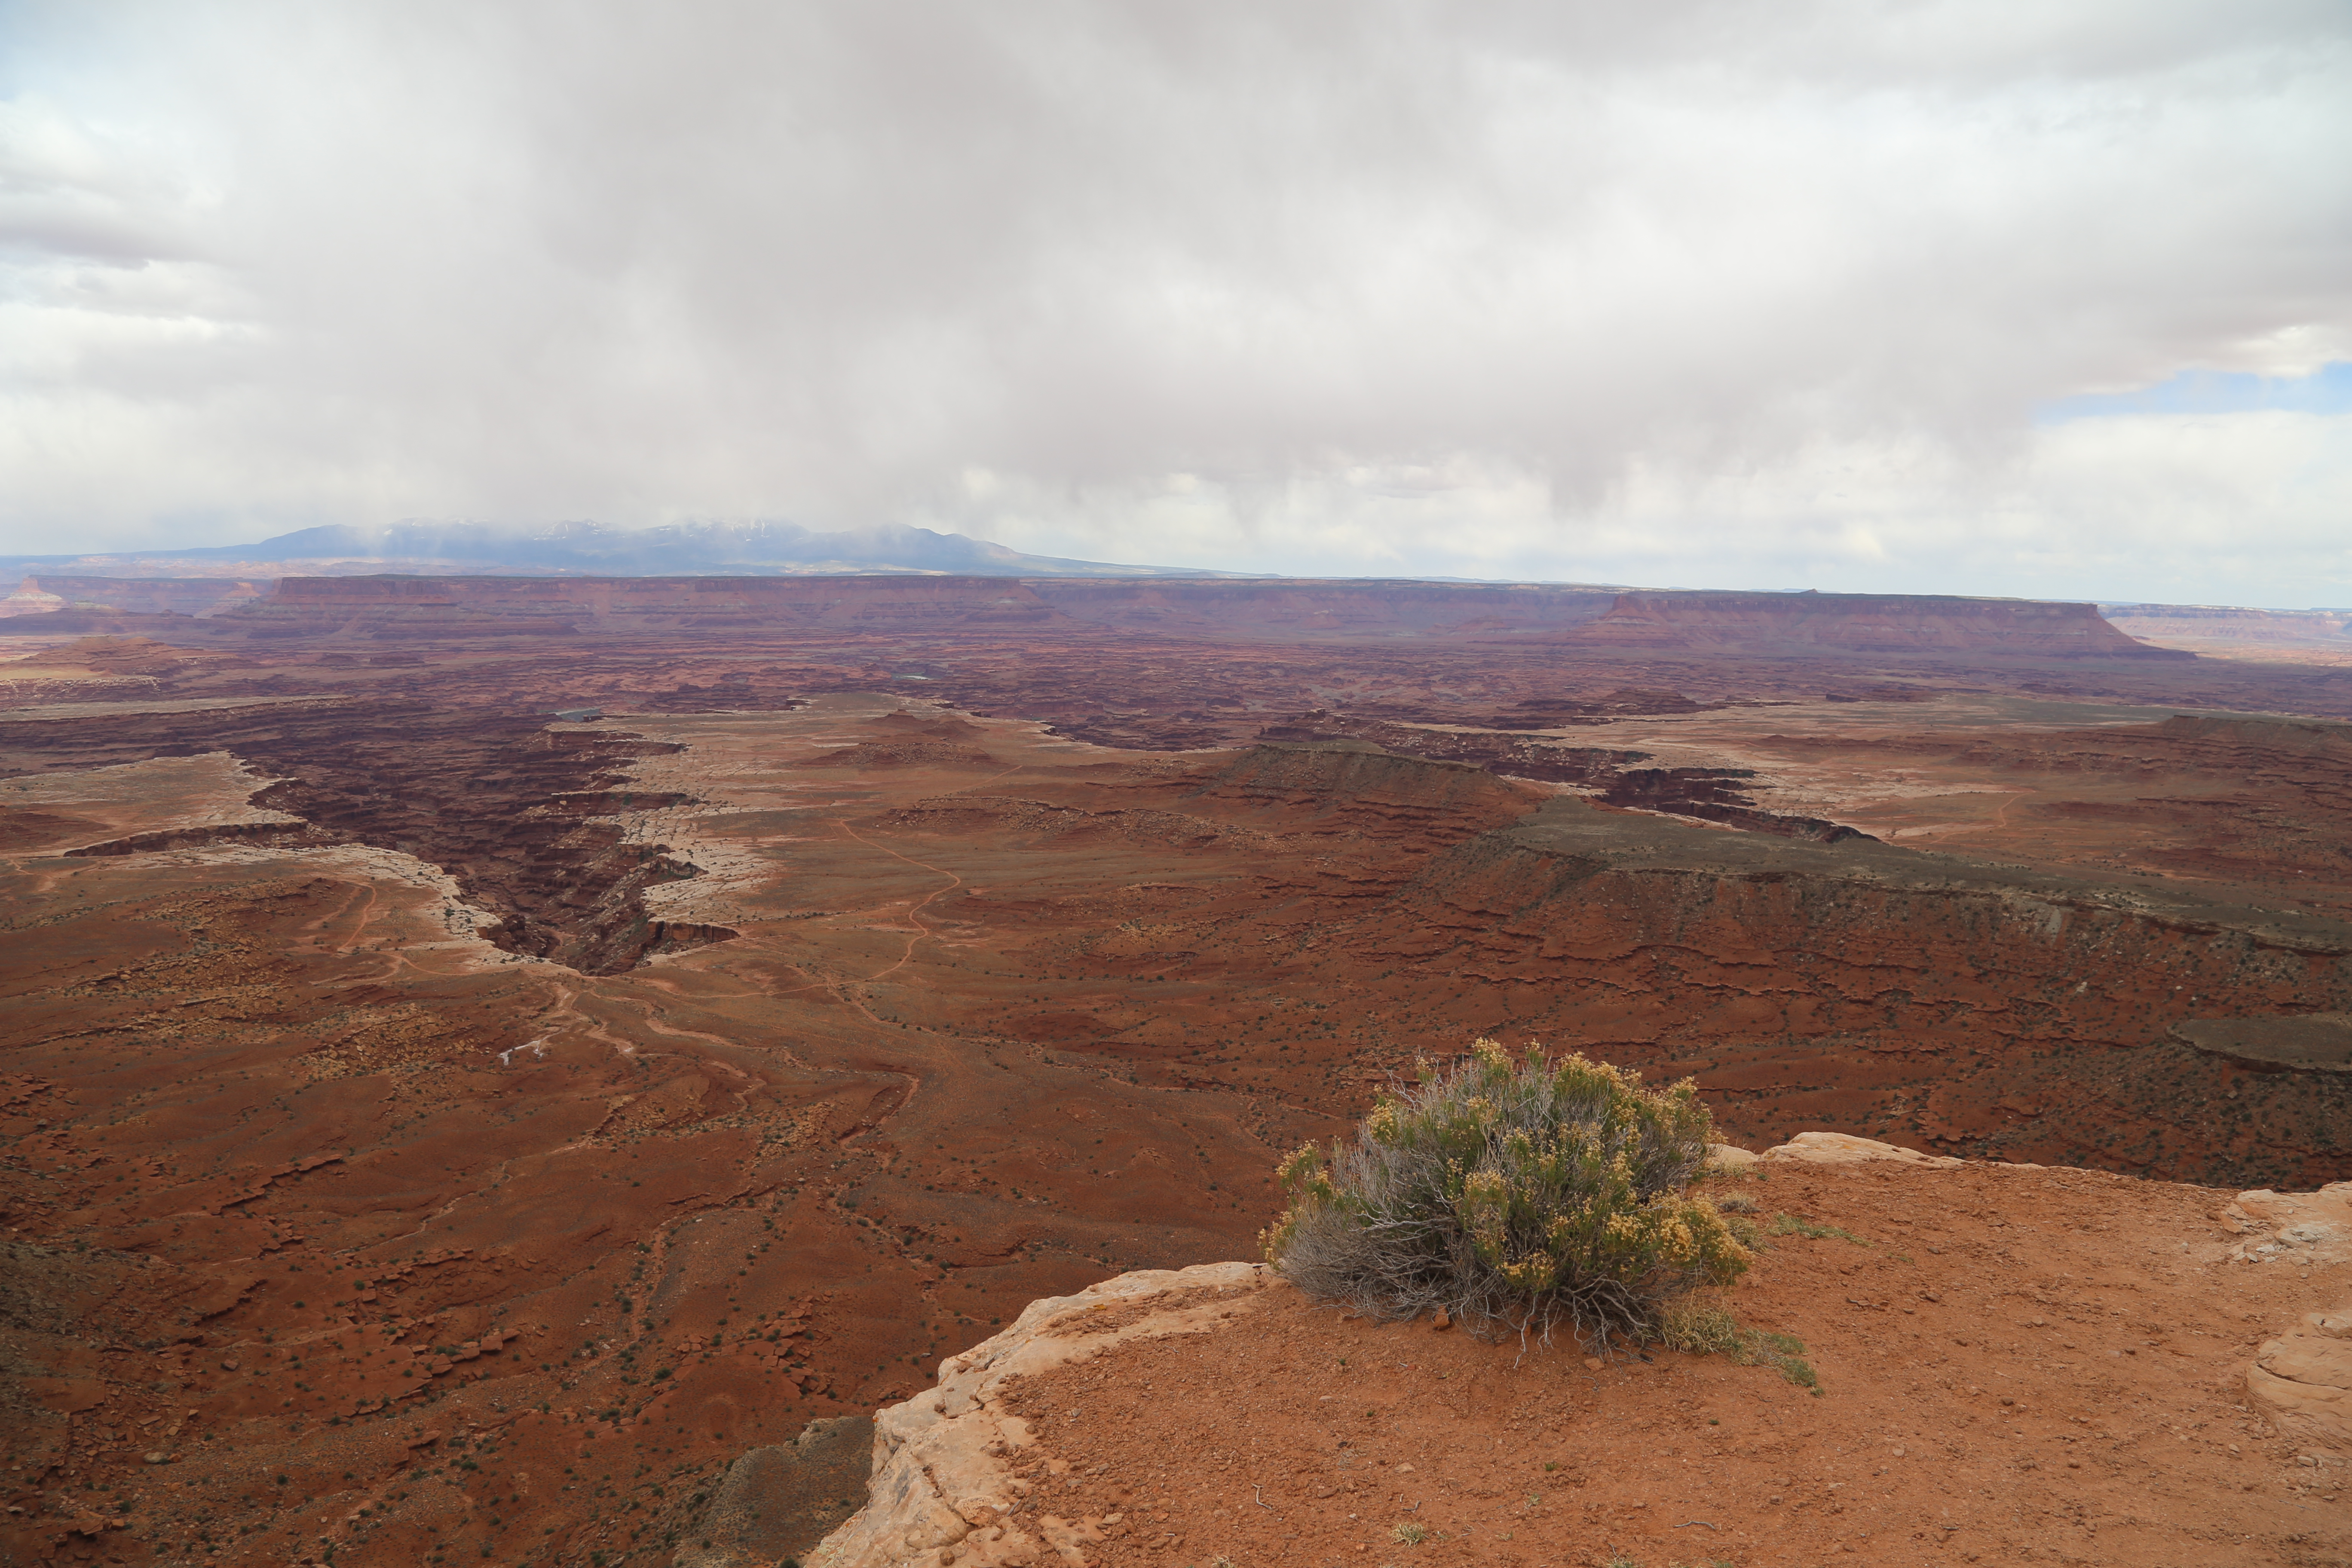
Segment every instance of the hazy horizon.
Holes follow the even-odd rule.
[[[439,518],[644,527],[705,518],[784,518],[818,531],[908,523],[1051,557],[1269,574],[1533,580],[2263,605],[2352,605],[2352,11],[2328,3],[1747,6],[1696,0],[1630,11],[1512,4],[1055,5],[518,5],[0,4],[0,554],[64,554],[240,543],[304,528]]]
[[[1486,577],[1423,574],[1330,572],[1318,574],[1234,573],[1214,569],[1176,569],[1180,573],[1197,573],[1189,581],[1276,580],[1351,582],[1411,582],[1481,586],[1518,584],[1595,589],[1618,592],[1710,593],[1880,593],[1891,590],[1763,588],[1732,582],[1640,582],[1581,578]],[[252,551],[241,560],[256,563],[343,563],[361,559],[382,560],[393,574],[400,574],[403,566],[431,562],[457,564],[457,575],[466,575],[465,563],[478,558],[493,575],[532,576],[523,555],[512,560],[415,552],[360,556],[337,551],[310,554],[264,552],[275,540],[256,540],[233,544],[184,546],[189,555],[175,556],[170,546],[154,551],[118,552],[143,566],[152,562],[164,570],[142,569],[133,577],[169,577],[174,558],[188,563],[187,570],[209,565],[215,574],[237,563],[233,552]],[[2144,605],[2168,605],[2184,607],[2240,608],[2278,613],[2340,613],[2352,606],[2250,603],[2219,600],[2147,601],[2108,595],[2061,596],[2021,595],[1955,595],[1967,597],[2049,598],[2113,607]],[[551,577],[663,576],[731,575],[737,572],[730,566],[673,567],[636,570],[619,565],[598,567],[566,564],[541,567]],[[822,574],[872,573],[956,575],[968,574],[971,568],[876,565],[808,568]],[[23,553],[0,558],[10,565],[31,558],[59,562],[47,575],[106,575],[105,572],[79,573],[70,563],[107,560],[103,552],[53,553],[42,558]],[[1097,571],[1076,574],[1100,577],[1118,575],[1112,566],[1166,573],[1164,563],[1143,561],[1107,563],[1058,558],[1061,564],[1097,567]],[[517,539],[583,526],[597,527],[593,521],[575,519],[535,525],[510,525]],[[1036,577],[1073,574],[1055,571],[1057,558],[1024,556],[1039,563],[988,574]],[[449,526],[431,520],[405,519],[384,529],[386,533],[405,526]],[[1157,580],[1171,584],[1187,578],[1163,575]],[[694,520],[726,527],[729,520]],[[1932,595],[1950,594],[1948,590],[1909,590]],[[776,520],[743,520],[751,526]],[[27,576],[44,574],[35,567]],[[661,525],[671,529],[693,523]],[[983,546],[998,542],[972,541]]]

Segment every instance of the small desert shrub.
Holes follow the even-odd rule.
[[[1795,1235],[1812,1239],[1840,1239],[1866,1247],[1874,1246],[1871,1241],[1842,1227],[1816,1222],[1805,1217],[1783,1213],[1777,1215],[1769,1234],[1776,1236]]]
[[[1770,1365],[1790,1384],[1818,1391],[1818,1374],[1803,1358],[1804,1343],[1795,1337],[1743,1328],[1720,1303],[1685,1297],[1668,1304],[1662,1315],[1658,1338],[1669,1348],[1694,1355],[1724,1354],[1741,1365]]]
[[[1698,1285],[1727,1285],[1745,1271],[1750,1258],[1710,1203],[1684,1190],[1705,1163],[1712,1121],[1688,1081],[1663,1090],[1643,1090],[1637,1075],[1572,1054],[1552,1062],[1536,1047],[1517,1061],[1493,1041],[1483,1040],[1452,1070],[1423,1069],[1418,1085],[1383,1095],[1351,1142],[1302,1147],[1278,1169],[1291,1205],[1263,1237],[1267,1259],[1302,1289],[1385,1320],[1444,1309],[1476,1332],[1505,1326],[1547,1335],[1562,1321],[1605,1348],[1613,1338],[1655,1339],[1664,1305]]]

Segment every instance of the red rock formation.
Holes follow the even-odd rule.
[[[1513,1035],[1573,1043],[1609,1058],[1700,1079],[1727,1129],[1752,1137],[1785,1137],[1803,1117],[2004,1157],[2229,1181],[2233,1171],[2305,1184],[2331,1179],[2352,1136],[2352,1094],[2323,1081],[2246,1088],[2258,1075],[2221,1077],[2192,1047],[2163,1038],[2168,1025],[2196,1016],[2336,1013],[2352,1006],[2352,924],[2321,916],[2231,905],[2179,889],[2115,887],[1856,841],[1827,846],[1717,831],[1559,800],[1510,829],[1475,837],[1428,863],[1395,902],[1423,911],[1425,931],[1386,919],[1347,933],[1362,964],[1400,963],[1419,976],[1474,973],[1514,1016]],[[2267,1152],[2290,1141],[2312,1152],[2273,1168]]]

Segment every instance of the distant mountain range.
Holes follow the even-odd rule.
[[[0,556],[0,574],[94,574],[116,576],[329,575],[392,572],[499,575],[779,575],[889,573],[1004,576],[1221,577],[1229,574],[1158,566],[1118,564],[1026,554],[990,542],[906,525],[884,524],[824,532],[781,521],[695,522],[630,531],[583,521],[524,529],[478,523],[410,521],[377,529],[322,525],[246,544],[99,554]]]

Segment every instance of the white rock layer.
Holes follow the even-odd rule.
[[[1826,1131],[1801,1132],[1785,1143],[1765,1150],[1759,1159],[1768,1162],[1799,1161],[1821,1163],[1845,1163],[1875,1161],[1895,1161],[1936,1168],[1952,1168],[1963,1163],[1959,1159],[1947,1156],[1931,1156],[1914,1150],[1857,1136]]]
[[[1035,1300],[1003,1332],[942,1362],[936,1387],[877,1413],[873,1474],[866,1504],[814,1548],[808,1568],[896,1568],[951,1563],[977,1568],[1085,1562],[1084,1546],[1102,1538],[1103,1520],[1033,1511],[1015,1516],[1030,1487],[1014,1473],[1015,1456],[1035,1441],[1024,1421],[1003,1409],[999,1398],[1007,1379],[1085,1361],[1129,1341],[1215,1331],[1251,1310],[1277,1278],[1261,1265],[1232,1262],[1123,1274],[1069,1296]]]

